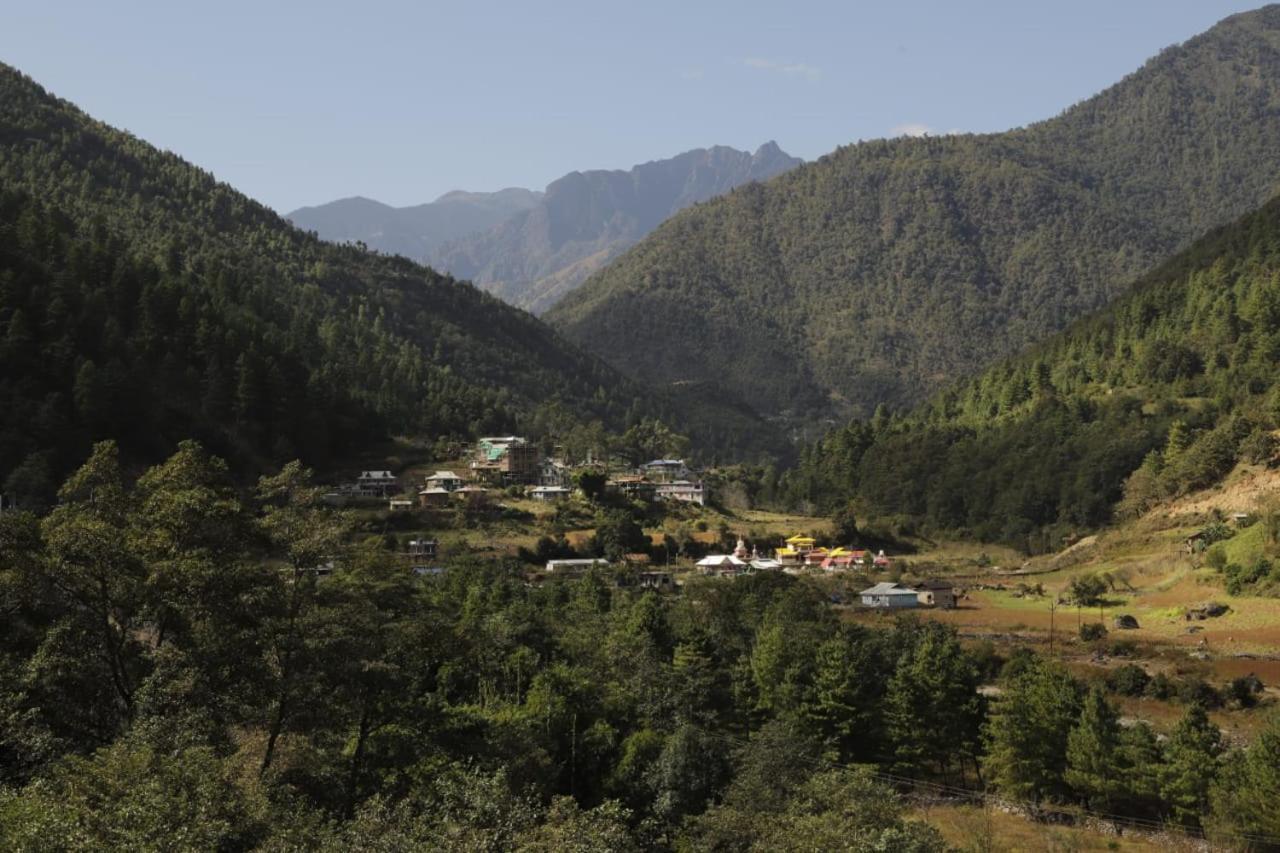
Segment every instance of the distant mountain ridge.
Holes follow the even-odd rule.
[[[295,225],[305,230],[315,232],[323,239],[341,243],[360,243],[387,254],[396,254],[422,261],[443,243],[493,226],[536,205],[543,193],[520,188],[508,188],[491,193],[452,191],[429,203],[398,208],[359,196],[342,199],[316,206],[299,208],[285,217]]]
[[[627,372],[660,383],[715,382],[767,413],[868,415],[881,403],[907,407],[954,380],[1035,342],[1116,296],[1128,282],[1204,232],[1264,203],[1280,183],[1280,6],[1228,18],[1201,35],[1165,51],[1116,85],[1044,122],[1003,133],[876,141],[850,145],[764,184],[749,185],[676,215],[558,304],[546,316],[564,333]]]
[[[750,182],[767,180],[804,162],[783,152],[775,142],[767,142],[753,153],[722,146],[687,151],[674,157],[641,164],[627,170],[574,171],[551,183],[544,192],[511,188],[492,193],[449,192],[429,204],[398,208],[359,196],[292,211],[286,219],[332,243],[361,243],[382,253],[403,255],[475,284],[508,302],[540,314],[676,212]]]
[[[668,159],[647,162],[627,170],[597,170],[570,173],[549,185],[540,203],[483,233],[473,234],[442,245],[427,261],[457,277],[467,279],[511,303],[540,314],[676,212],[750,182],[767,180],[804,162],[783,152],[772,140],[751,153],[723,146],[692,150]]]

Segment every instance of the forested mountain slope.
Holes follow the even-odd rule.
[[[377,251],[423,261],[443,243],[488,229],[536,205],[543,195],[539,192],[518,188],[510,188],[490,193],[453,191],[429,203],[397,208],[371,199],[359,197],[346,198],[311,207],[304,207],[287,214],[286,218],[302,229],[315,232],[323,239],[338,242],[360,242]]]
[[[461,435],[517,428],[551,411],[582,421],[598,418],[616,429],[640,411],[662,413],[662,403],[530,317],[475,289],[405,260],[320,242],[191,164],[87,116],[11,68],[0,66],[0,368],[0,486],[10,493],[45,491],[86,454],[93,438],[115,437],[129,453],[151,460],[191,435],[242,462],[303,456],[314,463],[354,450],[366,438],[394,432]],[[700,425],[688,419],[678,425],[701,436],[727,436],[723,422]],[[730,413],[728,430],[742,432],[738,414]]]
[[[1057,546],[1058,535],[1098,526],[1119,513],[1137,515],[1161,500],[1210,485],[1241,461],[1275,464],[1280,411],[1280,197],[1254,213],[1211,234],[1140,280],[1125,297],[1039,346],[941,394],[909,416],[852,423],[805,451],[801,465],[783,477],[782,490],[791,500],[825,502],[831,507],[855,499],[863,516],[899,520],[1042,550]]]
[[[1200,234],[1264,203],[1280,184],[1280,7],[1271,6],[1227,19],[1185,44],[1168,49],[1112,88],[1042,123],[1004,133],[877,141],[848,146],[763,185],[751,185],[677,215],[552,310],[547,318],[570,337],[629,371],[663,381],[714,378],[767,412],[835,403],[835,410],[869,415],[878,403],[907,404],[1039,339],[1118,295],[1128,282]]]
[[[470,280],[507,301],[540,314],[676,212],[749,182],[767,180],[802,163],[769,141],[753,153],[722,146],[689,151],[674,157],[639,165],[629,170],[595,170],[571,173],[550,184],[539,203],[488,230],[450,242],[428,257],[433,265],[457,277]]]

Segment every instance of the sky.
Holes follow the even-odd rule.
[[[997,131],[1047,118],[1117,81],[1164,47],[1186,40],[1228,15],[1260,5],[1226,0],[850,0],[777,2],[546,0],[411,0],[206,2],[134,0],[0,0],[0,58],[94,116],[180,155],[281,212],[359,194],[397,206],[427,202],[452,189],[488,191],[514,185],[539,189],[569,171],[626,167],[716,143],[751,150],[771,139],[791,154],[811,160],[841,144],[898,134]]]

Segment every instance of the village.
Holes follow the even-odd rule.
[[[655,459],[634,469],[622,468],[618,463],[571,465],[553,456],[544,455],[538,446],[521,436],[481,437],[475,445],[462,475],[450,470],[437,470],[425,477],[420,487],[403,481],[389,470],[366,470],[325,497],[334,505],[385,500],[390,511],[447,506],[451,500],[462,500],[515,488],[537,501],[552,502],[572,496],[578,478],[585,473],[601,476],[606,490],[633,498],[706,504],[706,494],[702,481],[692,479],[698,475],[681,459]]]
[[[702,473],[680,458],[657,458],[633,467],[622,462],[570,464],[522,436],[480,437],[457,465],[416,474],[410,470],[399,476],[387,469],[366,469],[324,496],[330,505],[380,510],[391,517],[426,517],[444,510],[477,511],[518,501],[554,506],[590,497],[635,502],[656,507],[707,507],[711,497]],[[818,536],[801,532],[786,537],[770,536],[749,546],[744,533],[736,533],[736,546],[721,553],[708,546],[706,555],[673,555],[658,533],[653,535],[653,547],[662,547],[662,568],[656,568],[653,554],[633,551],[611,560],[599,555],[554,556],[529,569],[530,582],[577,579],[592,570],[606,573],[620,586],[634,585],[663,592],[677,591],[689,577],[730,578],[764,572],[825,576],[850,575],[893,575],[893,560],[883,551],[843,544],[822,545]],[[861,590],[847,602],[850,606],[898,611],[917,607],[951,609],[962,592],[943,578],[924,578],[909,586],[895,580],[881,580]],[[415,575],[437,575],[445,570],[441,562],[446,554],[440,539],[420,530],[404,544],[401,553]]]

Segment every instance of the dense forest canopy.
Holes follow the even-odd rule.
[[[1113,87],[1050,120],[1005,133],[875,141],[851,145],[763,184],[745,187],[677,215],[547,314],[574,341],[645,378],[661,381],[715,379],[766,413],[870,415],[880,402],[902,407],[1042,338],[1120,294],[1131,280],[1205,232],[1259,206],[1275,193],[1280,169],[1280,7],[1273,6],[1227,19],[1204,34],[1166,51]]]
[[[85,116],[10,68],[0,66],[0,348],[0,493],[47,494],[98,438],[113,437],[128,451],[155,460],[183,438],[197,437],[252,468],[300,454],[315,465],[346,457],[376,437],[404,433],[465,436],[527,428],[561,412],[577,423],[599,422],[617,433],[646,415],[664,417],[710,452],[737,453],[768,446],[774,436],[745,410],[692,394],[654,393],[573,347],[526,313],[409,261],[318,241],[194,166]]]
[[[1053,549],[1062,535],[1096,527],[1112,519],[1115,511],[1137,515],[1162,500],[1213,484],[1239,461],[1273,464],[1280,414],[1280,198],[1208,236],[1138,281],[1127,296],[1038,346],[940,394],[910,414],[854,422],[806,449],[798,467],[783,476],[780,488],[787,501],[835,507],[855,499],[864,515],[906,521],[1035,550]]]
[[[947,848],[937,830],[908,816],[903,792],[940,783],[1040,809],[1068,805],[1235,840],[1278,839],[1270,803],[1280,791],[1275,762],[1280,718],[1248,748],[1229,750],[1203,708],[1232,694],[1200,680],[1151,679],[1163,698],[1180,697],[1182,719],[1163,742],[1144,724],[1121,727],[1112,695],[1146,689],[1127,677],[1082,684],[1063,665],[1022,649],[1001,657],[991,645],[962,646],[952,627],[909,618],[865,628],[841,619],[813,580],[769,572],[732,580],[690,579],[680,595],[659,595],[602,569],[577,579],[531,584],[518,566],[500,561],[451,563],[441,573],[416,577],[397,554],[355,534],[351,516],[326,504],[309,471],[294,462],[237,491],[224,463],[191,441],[134,480],[123,472],[117,446],[103,442],[61,488],[59,506],[42,519],[21,513],[0,514],[0,848],[23,851],[84,849],[271,850],[414,849],[611,851],[649,849],[940,851]],[[1002,689],[990,701],[977,687],[993,679]]]

